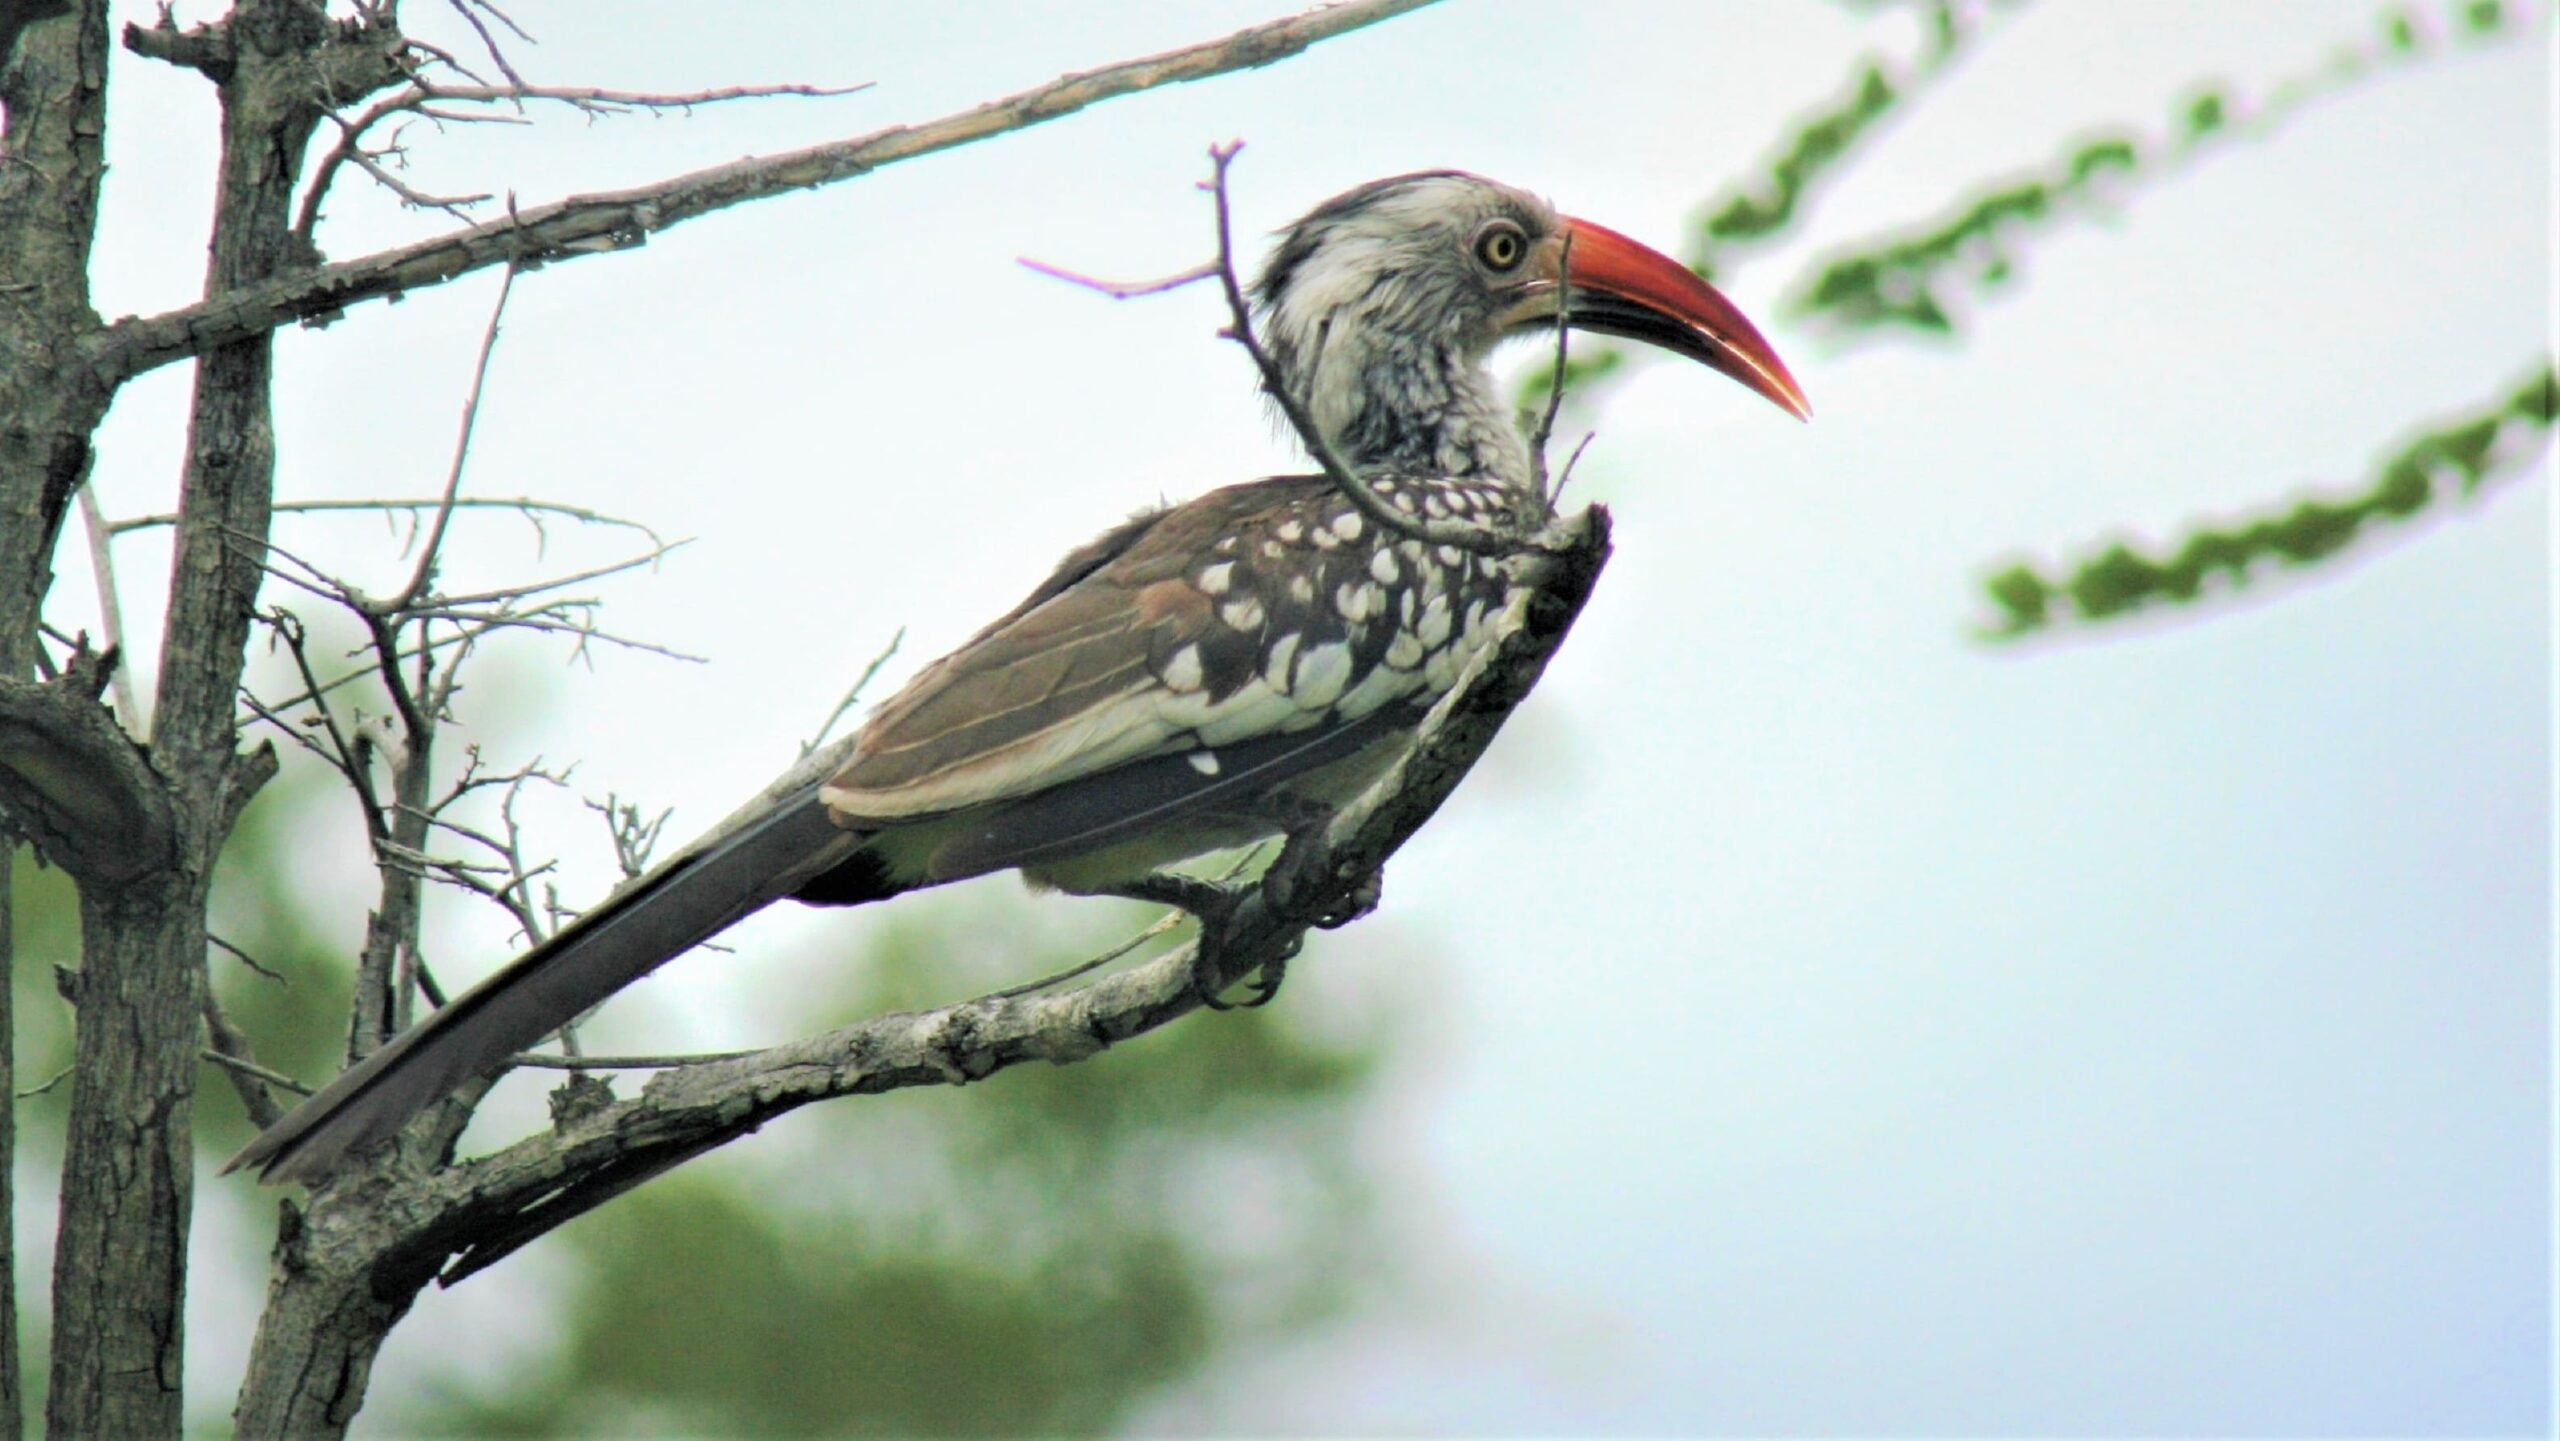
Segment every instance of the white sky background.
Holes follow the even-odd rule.
[[[1660,363],[1613,396],[1578,487],[1617,508],[1620,552],[1581,627],[1485,770],[1395,865],[1380,920],[1313,944],[1292,985],[1428,960],[1379,1143],[1420,1281],[1332,1334],[1211,1376],[1148,1415],[1160,1431],[2084,1433],[2538,1432],[2548,1418],[2549,488],[2518,482],[2241,607],[2007,652],[1969,641],[1984,566],[2359,480],[2408,425],[2504,393],[2549,336],[2551,55],[2532,41],[2414,67],[2026,247],[2024,281],[1978,309],[1968,344],[1824,347],[1768,323],[1818,410],[1809,428],[1698,369]],[[1893,27],[1839,6],[1459,1],[1256,73],[1158,93],[817,193],[737,209],[519,283],[472,457],[471,488],[598,506],[698,540],[656,575],[609,587],[613,627],[712,658],[705,667],[616,653],[472,720],[480,740],[581,759],[581,781],[674,806],[687,833],[763,784],[896,627],[909,627],[892,681],[1015,601],[1058,553],[1139,505],[1301,464],[1269,427],[1205,290],[1119,305],[1018,270],[1019,253],[1113,275],[1169,273],[1207,253],[1202,148],[1241,135],[1240,234],[1258,236],[1361,179],[1432,165],[1482,170],[1662,246]],[[881,83],[865,96],[416,137],[421,186],[545,199],[938,114],[1071,70],[1216,34],[1285,6],[525,4],[529,79],[683,89],[766,80]],[[2373,4],[2152,4],[2031,9],[1819,196],[1809,239],[1730,278],[1764,324],[1807,253],[1922,217],[2095,125],[2166,126],[2170,103],[2207,75],[2250,95],[2372,31]],[[433,492],[497,278],[494,272],[280,339],[281,493],[292,498]],[[209,90],[118,54],[99,303],[111,315],[193,299],[211,190]],[[787,1034],[791,975],[877,918],[793,913],[652,981],[605,1033],[662,1049]],[[428,1297],[377,1373],[378,1393],[506,1375],[541,1345],[535,1266]],[[95,485],[113,515],[169,507],[187,378],[175,367],[128,388],[104,436]],[[322,238],[341,257],[445,228],[348,179]],[[279,538],[386,585],[406,567],[379,525],[284,521]],[[521,525],[486,517],[453,550],[454,587],[527,574]],[[199,1309],[194,1382],[223,1411],[246,1334]],[[128,615],[156,614],[166,543],[121,550]],[[456,912],[434,954],[497,963],[502,933]],[[362,926],[353,830],[343,842],[348,944]],[[555,531],[555,562],[605,559],[613,543]],[[67,555],[58,613],[78,620],[89,580]],[[203,1246],[258,1255],[216,1210]]]

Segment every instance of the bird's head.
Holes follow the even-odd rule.
[[[1711,366],[1802,419],[1810,414],[1804,395],[1766,339],[1730,301],[1685,266],[1607,227],[1562,214],[1530,193],[1462,172],[1440,170],[1375,181],[1327,201],[1285,231],[1254,289],[1266,339],[1287,380],[1328,434],[1364,449],[1363,427],[1411,423],[1445,400],[1438,387],[1475,371],[1500,339],[1550,326],[1561,305],[1571,327],[1647,342]]]

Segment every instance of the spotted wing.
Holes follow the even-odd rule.
[[[923,672],[873,716],[849,760],[821,792],[840,823],[858,827],[1031,796],[1150,758],[1342,725],[1451,682],[1484,616],[1500,602],[1500,582],[1470,558],[1376,535],[1320,477],[1281,477],[1222,490],[1122,527],[1075,556],[1017,609]]]

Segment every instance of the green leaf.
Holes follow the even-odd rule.
[[[1790,288],[1789,311],[1844,336],[1901,330],[1943,333],[1954,329],[1960,289],[1986,290],[2013,278],[2020,242],[2073,216],[2095,214],[2126,185],[2155,186],[2185,173],[2220,143],[2269,139],[2311,105],[2382,74],[2390,61],[2409,62],[2424,56],[2419,17],[2401,5],[2384,13],[2380,43],[2349,41],[2331,49],[2318,67],[2279,80],[2247,105],[2227,86],[2209,87],[2177,104],[2171,135],[2159,145],[2126,128],[2070,142],[2054,159],[2028,172],[1988,179],[1935,217],[1836,251]],[[2505,21],[2497,0],[2462,0],[2461,22],[2479,34],[2497,30]]]
[[[2385,456],[2364,488],[2342,495],[2305,497],[2259,518],[2197,527],[2164,555],[2147,554],[2125,541],[2112,542],[2061,579],[2053,578],[2029,561],[1996,571],[1983,584],[1998,614],[1981,628],[1988,638],[2007,639],[2038,631],[2067,618],[2090,623],[2199,599],[2217,577],[2224,593],[2260,582],[2269,566],[2295,568],[2317,564],[2347,551],[2372,525],[2409,519],[2448,492],[2474,496],[2491,480],[2522,471],[2547,441],[2560,407],[2560,378],[2547,360],[2523,385],[2472,415],[2444,421]],[[2067,617],[2052,603],[2058,597],[2068,601]]]

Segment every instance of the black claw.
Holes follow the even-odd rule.
[[[1319,929],[1332,930],[1349,925],[1374,911],[1380,903],[1382,892],[1382,873],[1373,872],[1351,886],[1313,923]]]
[[[1261,967],[1254,981],[1252,999],[1236,1004],[1244,1008],[1258,1008],[1270,1003],[1278,994],[1287,973],[1290,956],[1295,952],[1294,947],[1275,956]]]

